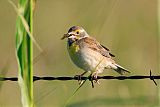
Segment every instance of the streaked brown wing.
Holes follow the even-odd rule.
[[[100,43],[93,38],[89,37],[86,37],[82,39],[78,42],[80,43],[81,41],[81,43],[85,43],[85,45],[86,45],[90,48],[95,51],[97,51],[103,55],[103,56],[111,58],[109,57],[116,57],[114,55],[109,52],[109,49],[100,44]],[[82,42],[82,41],[83,41],[84,42]]]
[[[108,51],[111,51],[109,49],[102,45],[101,46]],[[109,55],[113,57],[115,57],[115,55],[113,55],[113,54],[109,52]]]

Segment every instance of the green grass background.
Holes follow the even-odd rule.
[[[60,39],[72,25],[77,25],[84,27],[89,34],[94,37],[100,42],[111,49],[112,53],[116,55],[115,61],[131,71],[132,73],[126,75],[149,75],[149,70],[151,69],[153,74],[158,75],[158,25],[157,8],[158,0],[37,0],[34,15],[34,36],[37,41],[43,50],[43,55],[35,46],[34,49],[34,75],[41,76],[73,76],[82,73],[83,71],[75,66],[71,61],[67,52],[66,45],[66,41],[61,41]],[[101,80],[99,85],[95,85],[94,89],[91,88],[90,82],[86,82],[85,84],[70,101],[67,107],[141,107],[158,107],[158,86],[157,88],[151,80],[127,80],[123,81],[113,80]],[[16,13],[13,8],[8,2],[7,0],[0,0],[0,73],[8,77],[17,76],[17,63],[15,55],[15,29]],[[37,107],[60,107],[66,102],[78,86],[78,81],[38,81],[34,83],[34,100]],[[0,82],[0,107],[20,107],[21,105],[20,90],[17,82]],[[102,75],[112,75],[117,76],[119,75],[111,70],[105,70]],[[17,0],[12,1],[17,4]]]

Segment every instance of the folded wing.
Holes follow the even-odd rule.
[[[79,42],[87,44],[84,46],[87,46],[91,49],[98,52],[104,56],[109,58],[114,57],[116,56],[111,53],[110,54],[110,50],[104,46],[102,45],[97,41],[93,38],[91,37],[86,37],[77,42],[81,43]]]

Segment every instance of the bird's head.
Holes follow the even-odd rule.
[[[87,33],[82,27],[78,26],[74,26],[69,29],[67,34],[63,34],[65,35],[61,38],[62,40],[66,38],[70,39],[74,39],[78,40],[84,38],[84,37],[88,37],[89,35]]]

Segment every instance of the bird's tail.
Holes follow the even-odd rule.
[[[118,72],[118,73],[122,75],[126,72],[130,73],[128,70],[119,65],[115,63],[115,64],[112,65],[111,68]]]

